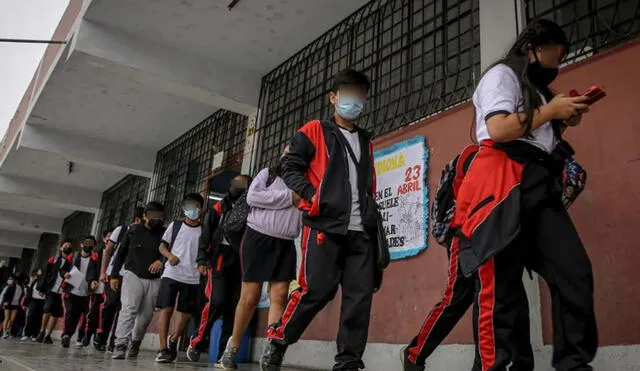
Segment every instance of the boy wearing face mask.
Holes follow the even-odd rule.
[[[198,243],[201,233],[200,215],[204,204],[204,199],[200,194],[191,193],[184,198],[183,205],[184,220],[175,220],[167,229],[164,234],[159,248],[160,252],[166,259],[165,268],[161,280],[161,285],[156,308],[160,309],[159,339],[160,343],[160,349],[155,360],[161,363],[173,362],[177,357],[178,338],[183,334],[195,309],[200,279],[196,261],[198,252]],[[173,333],[169,336],[169,329],[174,307],[179,313],[179,321]]]
[[[3,338],[6,339],[11,336],[11,329],[16,319],[21,299],[23,295],[23,288],[17,281],[17,275],[11,275],[6,282],[6,284],[0,293],[0,304],[2,305],[4,312],[4,334]]]
[[[78,340],[75,346],[88,346],[93,335],[95,334],[99,324],[99,316],[103,299],[103,293],[97,293],[100,267],[101,257],[101,250],[96,246],[97,242],[94,236],[88,236],[83,240],[82,245],[83,252],[91,254],[91,258],[89,264],[86,275],[86,280],[89,286],[88,306],[86,311],[83,315],[79,327]]]
[[[64,279],[70,277],[69,272],[73,257],[73,252],[72,245],[70,240],[64,240],[60,246],[60,254],[49,258],[43,279],[36,286],[39,291],[45,294],[44,312],[40,332],[35,340],[40,343],[53,344],[51,334],[56,327],[58,318],[63,317],[64,313],[62,298],[62,292],[64,283]]]
[[[120,272],[123,265],[125,269],[122,279],[117,276],[112,276],[110,280],[111,289],[116,291],[122,288],[121,297],[122,306],[119,316],[116,329],[116,338],[113,359],[136,358],[147,328],[152,319],[160,285],[160,278],[162,271],[162,256],[158,249],[165,231],[164,224],[164,206],[157,202],[149,202],[145,208],[144,217],[144,224],[133,225],[129,228],[120,245],[113,267],[113,272]]]
[[[239,175],[232,179],[228,194],[219,202],[214,205],[212,211],[205,214],[202,225],[202,232],[199,242],[197,262],[200,274],[207,277],[204,295],[207,301],[202,312],[197,335],[191,339],[187,352],[188,359],[194,362],[199,361],[200,353],[209,349],[209,336],[214,323],[218,318],[223,317],[218,358],[222,356],[227,342],[232,333],[236,306],[240,297],[242,274],[239,252],[239,246],[234,246],[227,240],[219,227],[223,225],[225,217],[239,199],[247,190],[251,182],[251,177],[244,175]]]
[[[82,317],[87,313],[88,309],[90,292],[96,289],[98,277],[95,267],[99,260],[97,255],[93,251],[95,244],[95,238],[92,236],[87,236],[81,244],[81,251],[73,260],[73,267],[65,267],[64,270],[70,272],[74,267],[84,275],[85,279],[79,285],[72,285],[69,281],[67,276],[63,287],[65,292],[64,297],[65,310],[64,321],[64,328],[61,340],[62,347],[68,348],[71,342],[71,338],[74,334]],[[82,341],[85,331],[82,325],[78,332],[78,346],[82,346]],[[90,265],[94,265],[93,274],[91,274]]]
[[[314,120],[302,126],[292,139],[289,152],[283,158],[282,178],[287,186],[303,199],[297,206],[303,211],[302,262],[298,281],[301,287],[292,293],[284,314],[278,323],[269,327],[268,340],[261,361],[262,371],[279,371],[287,347],[296,342],[317,313],[334,297],[339,285],[342,289],[342,301],[335,370],[359,370],[365,367],[362,358],[366,345],[374,283],[374,261],[371,237],[377,234],[376,209],[373,197],[375,189],[375,176],[370,135],[355,125],[365,103],[370,84],[368,78],[360,72],[350,69],[338,73],[328,97],[334,108],[333,118],[327,120]]]

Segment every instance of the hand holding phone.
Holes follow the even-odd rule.
[[[578,93],[575,89],[571,90],[569,94],[571,97],[584,96],[590,97],[588,101],[583,102],[588,105],[591,105],[603,98],[606,97],[606,94],[602,88],[594,85],[582,94]]]

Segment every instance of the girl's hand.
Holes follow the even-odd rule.
[[[582,117],[582,113],[580,113],[564,121],[564,124],[569,127],[574,127],[580,124]]]
[[[572,117],[580,115],[582,111],[588,110],[588,105],[584,103],[590,99],[586,96],[572,97],[568,97],[563,94],[557,94],[546,106],[551,119],[570,120]],[[574,124],[569,126],[575,126]]]

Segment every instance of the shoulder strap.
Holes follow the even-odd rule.
[[[338,139],[341,143],[341,144],[345,146],[349,155],[354,162],[354,164],[359,165],[360,161],[358,160],[356,155],[348,140],[344,137],[340,131],[339,127],[337,135]]]
[[[122,225],[116,242],[117,242],[118,245],[121,241],[122,242],[124,235],[128,232],[129,226],[127,225]]]
[[[179,232],[184,222],[181,220],[175,220],[172,225],[172,234],[170,243],[169,250],[171,250]]]

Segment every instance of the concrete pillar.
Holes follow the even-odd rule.
[[[243,155],[242,169],[241,172],[243,174],[253,174],[257,171],[255,162],[256,160],[258,150],[257,150],[259,141],[257,127],[257,120],[255,115],[253,115],[248,117],[248,122]]]
[[[59,245],[59,235],[51,233],[44,233],[40,236],[36,253],[33,259],[33,265],[32,269],[41,269],[44,271],[46,267],[47,261],[49,257],[54,255],[57,253]]]
[[[483,71],[492,64],[505,55],[511,45],[518,35],[518,30],[524,27],[524,9],[522,0],[511,1],[499,0],[482,0],[480,3],[479,15],[480,27],[480,38],[481,70]]]

